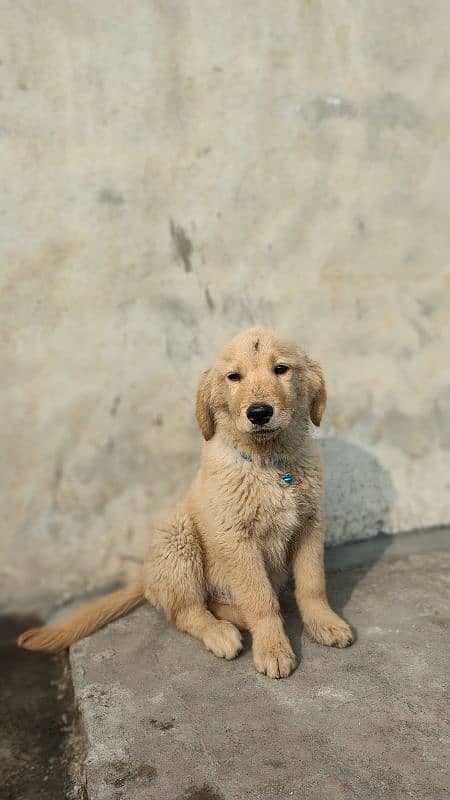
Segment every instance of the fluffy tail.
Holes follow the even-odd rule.
[[[144,601],[145,597],[142,580],[141,579],[115,592],[88,604],[75,611],[65,619],[52,625],[30,629],[21,634],[17,641],[18,645],[29,650],[52,652],[59,652],[65,649],[75,642],[89,635],[103,626],[126,613]]]

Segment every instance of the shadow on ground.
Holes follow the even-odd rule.
[[[0,695],[2,699],[0,706],[1,752],[0,780],[2,800],[55,800],[70,796],[72,800],[83,800],[82,780],[77,781],[76,765],[80,760],[75,751],[78,747],[76,718],[68,655],[50,657],[46,654],[25,651],[17,647],[16,638],[23,629],[38,624],[39,620],[35,616],[0,617]]]

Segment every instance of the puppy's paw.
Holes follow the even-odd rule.
[[[261,644],[254,642],[253,649],[253,657],[256,668],[258,672],[265,674],[269,677],[277,679],[288,677],[296,667],[297,661],[296,657],[287,639],[286,641],[273,643]]]
[[[242,639],[239,630],[231,623],[227,621],[218,621],[214,624],[209,626],[203,637],[204,644],[208,650],[218,657],[224,658],[230,660],[236,657],[242,648]]]
[[[329,613],[305,620],[305,627],[313,640],[322,645],[343,648],[347,647],[352,644],[354,637],[350,626],[334,612]]]

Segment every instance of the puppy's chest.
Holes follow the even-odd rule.
[[[298,487],[283,483],[281,475],[276,474],[267,476],[263,475],[254,480],[248,479],[249,494],[254,496],[254,502],[248,506],[243,518],[247,518],[254,535],[261,538],[265,541],[273,537],[279,539],[281,535],[284,538],[289,539],[298,524],[298,501],[297,497]]]
[[[262,468],[252,464],[245,465],[234,476],[226,490],[226,502],[223,509],[227,517],[227,523],[244,536],[256,537],[264,545],[270,546],[272,540],[287,543],[298,528],[303,509],[311,506],[307,481],[300,471],[289,473],[269,468]],[[283,481],[283,475],[291,475],[292,483]]]

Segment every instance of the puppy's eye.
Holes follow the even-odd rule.
[[[281,364],[277,364],[274,368],[274,370],[275,374],[279,375],[283,374],[287,372],[289,368],[287,365]]]
[[[232,372],[227,375],[227,378],[231,381],[237,382],[241,380],[241,375],[237,372]]]

